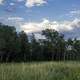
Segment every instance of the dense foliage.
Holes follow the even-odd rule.
[[[65,60],[79,60],[80,58],[80,40],[75,39],[77,38],[73,39],[64,40],[66,39],[64,39],[64,35],[59,33],[56,31],[51,29],[47,29],[42,31],[42,35],[46,36],[45,37],[45,39],[42,39],[36,40],[35,35],[32,33],[31,37],[30,35],[30,40],[27,35],[24,31],[18,32],[16,32],[16,29],[14,27],[6,25],[0,24],[0,62],[20,62],[35,61],[45,61],[54,60],[58,61]]]

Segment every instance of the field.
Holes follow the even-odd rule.
[[[0,64],[0,80],[80,80],[80,63],[78,62],[33,62],[31,63],[6,63]]]

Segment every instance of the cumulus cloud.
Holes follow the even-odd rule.
[[[31,7],[35,6],[39,6],[48,2],[45,0],[26,0],[26,4],[25,5],[30,8]]]
[[[26,33],[37,32],[48,28],[49,29],[54,29],[60,32],[62,32],[67,31],[65,32],[70,31],[76,28],[80,28],[80,20],[79,19],[75,19],[72,21],[66,21],[62,22],[54,21],[50,21],[46,19],[45,19],[41,22],[33,22],[25,23],[24,25],[20,25],[22,26],[20,27],[22,31],[23,29]]]
[[[31,22],[27,23],[27,22],[20,26],[20,29],[29,34],[31,33],[35,33],[35,36],[39,39],[40,38],[44,38],[44,36],[41,36],[40,33],[42,30],[49,29],[54,29],[58,31],[59,32],[64,34],[66,39],[71,38],[76,38],[74,37],[79,38],[80,38],[80,34],[79,36],[80,32],[80,19],[75,19],[71,21],[65,21],[61,22],[57,21],[51,21],[46,19],[42,19],[44,20],[40,22]]]
[[[44,37],[40,35],[40,32],[43,30],[48,29],[46,28],[50,29],[54,29],[58,31],[59,32],[64,33],[66,38],[72,37],[73,39],[75,37],[80,38],[80,34],[79,36],[80,32],[80,19],[77,19],[77,18],[71,21],[65,21],[61,22],[57,21],[51,21],[47,19],[44,19],[40,22],[25,22],[23,18],[21,17],[16,17],[18,16],[10,17],[12,16],[8,17],[10,16],[7,17],[3,16],[5,17],[0,17],[0,21],[4,23],[5,24],[12,25],[10,26],[15,26],[17,30],[17,31],[21,31],[22,30],[27,33],[30,34],[31,33],[35,33],[38,38],[41,37],[39,38]]]
[[[5,24],[6,23],[10,25],[12,25],[18,28],[20,29],[18,30],[22,30],[26,32],[26,33],[39,32],[48,28],[49,29],[54,29],[60,32],[69,32],[75,29],[80,28],[80,19],[77,19],[77,18],[71,21],[65,21],[61,22],[57,21],[51,21],[47,19],[44,19],[40,22],[27,22],[23,19],[25,18],[14,16],[15,17],[9,16],[7,17],[3,16],[5,17],[0,17],[0,21],[4,23]]]

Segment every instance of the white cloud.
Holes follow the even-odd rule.
[[[25,21],[24,22],[24,18],[15,16],[6,15],[1,17],[0,18],[0,22],[7,25],[14,26],[15,27],[17,31],[21,31],[20,25],[21,27],[22,23],[23,25]]]
[[[29,34],[30,33],[35,33],[35,35],[37,39],[44,38],[46,38],[44,36],[40,35],[40,32],[43,30],[48,29],[46,28],[53,29],[54,29],[58,31],[59,32],[63,33],[65,35],[65,39],[72,38],[76,38],[74,37],[79,38],[80,38],[80,19],[75,19],[71,21],[65,21],[61,22],[57,21],[52,21],[45,19],[41,22],[28,22],[30,23],[27,22],[20,26],[20,30],[22,30],[27,33]]]
[[[69,31],[74,30],[72,29],[79,28],[80,26],[80,20],[78,19],[76,19],[72,21],[65,21],[61,23],[62,22],[54,21],[50,21],[46,19],[45,19],[41,22],[33,22],[25,23],[24,25],[20,25],[22,26],[20,27],[22,31],[23,30],[27,33],[36,32],[46,29],[47,28],[51,29],[49,28],[54,29],[60,32]]]
[[[20,17],[8,17],[8,20],[12,20],[21,21],[25,19],[21,17]]]
[[[45,0],[26,0],[26,4],[25,5],[30,8],[31,7],[35,6],[39,6],[45,3],[47,3],[47,1]]]
[[[80,15],[80,10],[74,10],[69,12],[71,13],[69,14],[76,15]]]
[[[80,28],[80,19],[77,19],[77,18],[72,21],[63,21],[63,22],[59,22],[59,21],[51,21],[47,19],[44,19],[41,22],[26,22],[24,21],[24,18],[15,16],[13,18],[12,16],[8,16],[8,17],[6,17],[4,16],[4,17],[0,17],[0,21],[3,22],[5,24],[6,23],[6,24],[12,25],[20,29],[19,30],[22,30],[25,31],[26,33],[31,33],[31,32],[38,32],[47,28],[49,28],[49,29],[54,29],[60,32],[68,32],[68,31],[71,31],[77,28]],[[18,30],[18,29],[17,30]]]
[[[25,6],[29,8],[35,6],[39,6],[43,4],[47,3],[47,0],[16,0],[19,2],[25,1]],[[3,4],[3,1],[5,0],[0,0],[0,4]],[[14,5],[14,3],[10,3],[10,5]]]
[[[25,22],[23,18],[21,17],[13,16],[15,17],[10,16],[6,17],[8,16],[4,17],[6,16],[2,17],[0,17],[0,22],[4,23],[2,24],[7,24],[13,26],[15,26],[17,30],[17,31],[21,31],[22,30],[27,33],[30,33],[35,32],[38,38],[40,37],[40,36],[39,32],[47,28],[52,29],[54,29],[65,34],[65,37],[70,38],[68,37],[73,37],[74,38],[75,37],[80,38],[80,19],[77,19],[77,18],[71,21],[65,21],[61,22],[57,21],[51,21],[47,19],[44,19],[40,22]]]
[[[41,30],[41,29],[40,25],[41,27],[40,23],[26,23],[20,27],[21,29],[22,30],[26,32],[27,33],[39,31]],[[42,27],[42,29],[43,29],[43,28]]]
[[[67,17],[71,19],[76,18],[80,18],[80,9],[74,9],[76,10],[72,10],[65,14],[61,16],[61,18],[64,17],[62,18]]]

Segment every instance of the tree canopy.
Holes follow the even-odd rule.
[[[45,37],[45,39],[42,39],[36,40],[34,33],[32,33],[30,40],[30,42],[28,36],[24,31],[18,32],[16,32],[16,29],[12,26],[11,26],[0,24],[0,62],[20,62],[35,61],[48,61],[52,60],[55,61],[70,60],[80,60],[80,40],[75,39],[77,38],[71,39],[70,38],[67,40],[64,39],[64,35],[52,29],[47,29],[42,31],[42,35],[46,36]]]

